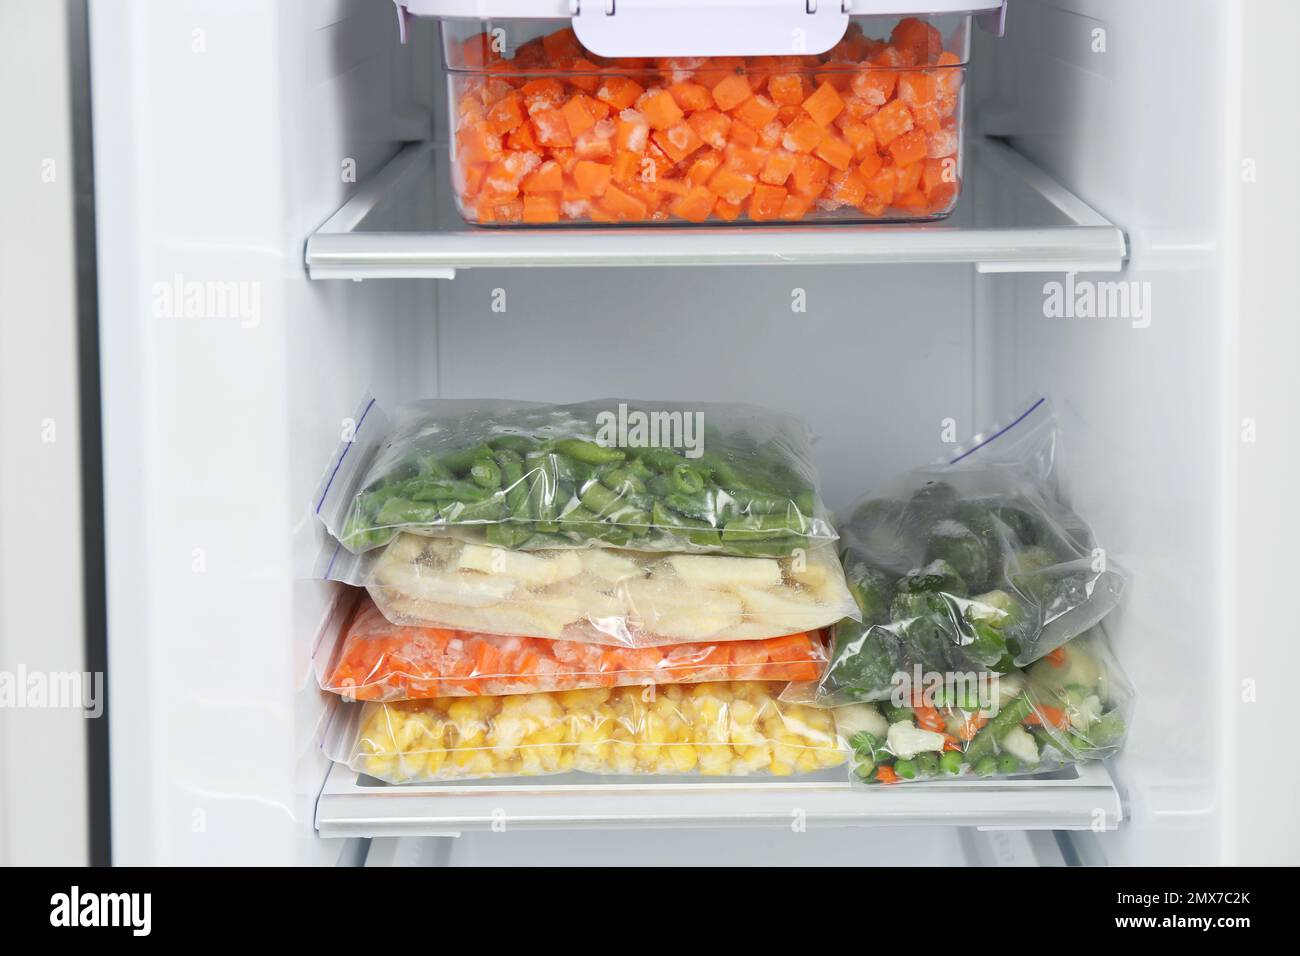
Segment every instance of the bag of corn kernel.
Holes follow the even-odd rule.
[[[318,680],[322,689],[356,700],[387,701],[444,697],[491,696],[600,687],[637,686],[731,680],[809,681],[816,680],[827,657],[821,632],[802,632],[757,640],[677,644],[645,648],[630,648],[530,637],[503,636],[444,628],[396,625],[387,620],[367,595],[363,596],[332,652],[318,656]]]
[[[330,756],[355,770],[391,784],[581,772],[596,774],[700,774],[716,776],[783,775],[809,773],[843,764],[847,758],[846,744],[836,733],[832,712],[778,701],[781,684],[754,681],[594,689],[494,697],[446,698],[349,707],[339,729],[328,735]]]

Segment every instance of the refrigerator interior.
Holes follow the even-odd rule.
[[[438,841],[451,823],[412,827],[404,859],[433,863],[543,862],[565,852],[595,862],[756,860],[807,863],[823,849],[837,860],[957,863],[999,858],[1020,862],[1177,863],[1231,858],[1237,837],[1228,824],[1238,793],[1223,764],[1233,725],[1224,693],[1237,671],[1225,633],[1230,607],[1227,494],[1235,383],[1229,325],[1215,321],[1230,294],[1223,264],[1234,251],[1210,240],[1232,214],[1221,183],[1228,145],[1188,150],[1204,128],[1235,121],[1216,92],[1235,82],[1236,57],[1201,57],[1194,72],[1171,68],[1186,49],[1221,49],[1239,27],[1230,5],[1211,2],[1064,0],[1013,3],[1006,38],[977,37],[968,114],[976,130],[1002,137],[1128,234],[1129,262],[1123,274],[1079,274],[1078,281],[1151,282],[1152,320],[1047,318],[1045,283],[1065,279],[1059,272],[981,272],[968,264],[459,269],[453,279],[308,280],[303,242],[406,143],[445,135],[435,26],[419,22],[400,47],[392,10],[379,0],[164,4],[91,4],[107,516],[114,862],[331,863],[356,859],[356,846],[316,834],[316,808],[329,765],[317,747],[329,704],[313,683],[310,660],[338,591],[308,578],[322,538],[309,501],[325,460],[367,388],[385,405],[426,397],[504,397],[565,401],[611,396],[757,402],[803,416],[821,437],[815,450],[828,504],[841,507],[885,477],[943,454],[942,429],[952,419],[959,444],[1009,416],[1028,395],[1053,395],[1063,419],[1062,491],[1136,582],[1110,634],[1140,701],[1126,753],[1110,768],[1126,818],[1114,832],[1079,831],[1060,841],[1042,833],[952,828],[810,830],[808,835],[741,829],[528,832],[495,842],[491,832]],[[184,283],[237,283],[242,307],[186,316]],[[397,842],[374,841],[371,860],[397,861]],[[1145,40],[1166,29],[1176,38],[1158,50]]]

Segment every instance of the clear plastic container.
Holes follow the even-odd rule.
[[[952,212],[962,187],[963,92],[969,55],[970,13],[913,16],[851,16],[839,41],[821,54],[670,57],[602,57],[582,45],[569,20],[444,18],[441,22],[449,95],[451,174],[458,207],[467,222],[488,225],[918,221],[940,219]]]

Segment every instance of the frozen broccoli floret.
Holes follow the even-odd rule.
[[[966,525],[950,519],[937,522],[931,529],[926,556],[929,561],[941,560],[947,562],[971,589],[979,590],[987,586],[993,569],[993,560],[985,541]]]
[[[905,641],[913,657],[927,669],[945,669],[952,663],[954,649],[962,643],[951,608],[943,595],[931,592],[899,593],[891,607],[892,628]]]
[[[945,560],[934,560],[922,567],[911,570],[900,579],[897,585],[897,591],[901,594],[916,594],[928,592],[941,592],[958,596],[965,596],[969,593],[965,579]]]
[[[889,605],[893,595],[894,578],[885,572],[868,566],[863,562],[859,561],[848,565],[846,575],[849,587],[863,615],[863,622],[867,624],[878,623],[887,620]]]

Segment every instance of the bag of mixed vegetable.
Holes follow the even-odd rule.
[[[1029,667],[997,676],[981,687],[944,688],[915,693],[910,701],[845,705],[834,710],[837,731],[852,747],[852,779],[870,784],[953,777],[961,775],[1006,776],[1058,770],[1078,762],[1105,758],[1119,752],[1126,734],[1134,695],[1098,630],[1057,649]]]
[[[797,419],[751,406],[636,402],[614,399],[568,405],[489,400],[432,400],[399,408],[393,427],[368,398],[323,474],[315,513],[345,548],[356,554],[383,546],[402,533],[442,536],[514,550],[605,547],[642,551],[716,553],[739,556],[786,557],[836,539],[818,492],[809,429]]]
[[[1085,522],[1057,500],[1054,478],[1057,430],[1050,406],[1042,398],[1012,424],[950,464],[915,469],[857,505],[840,531],[847,580],[861,611],[862,621],[844,620],[835,627],[830,663],[818,686],[817,701],[824,705],[885,700],[904,674],[970,672],[1006,674],[1037,661],[1099,623],[1119,603],[1128,578],[1098,546]]]

